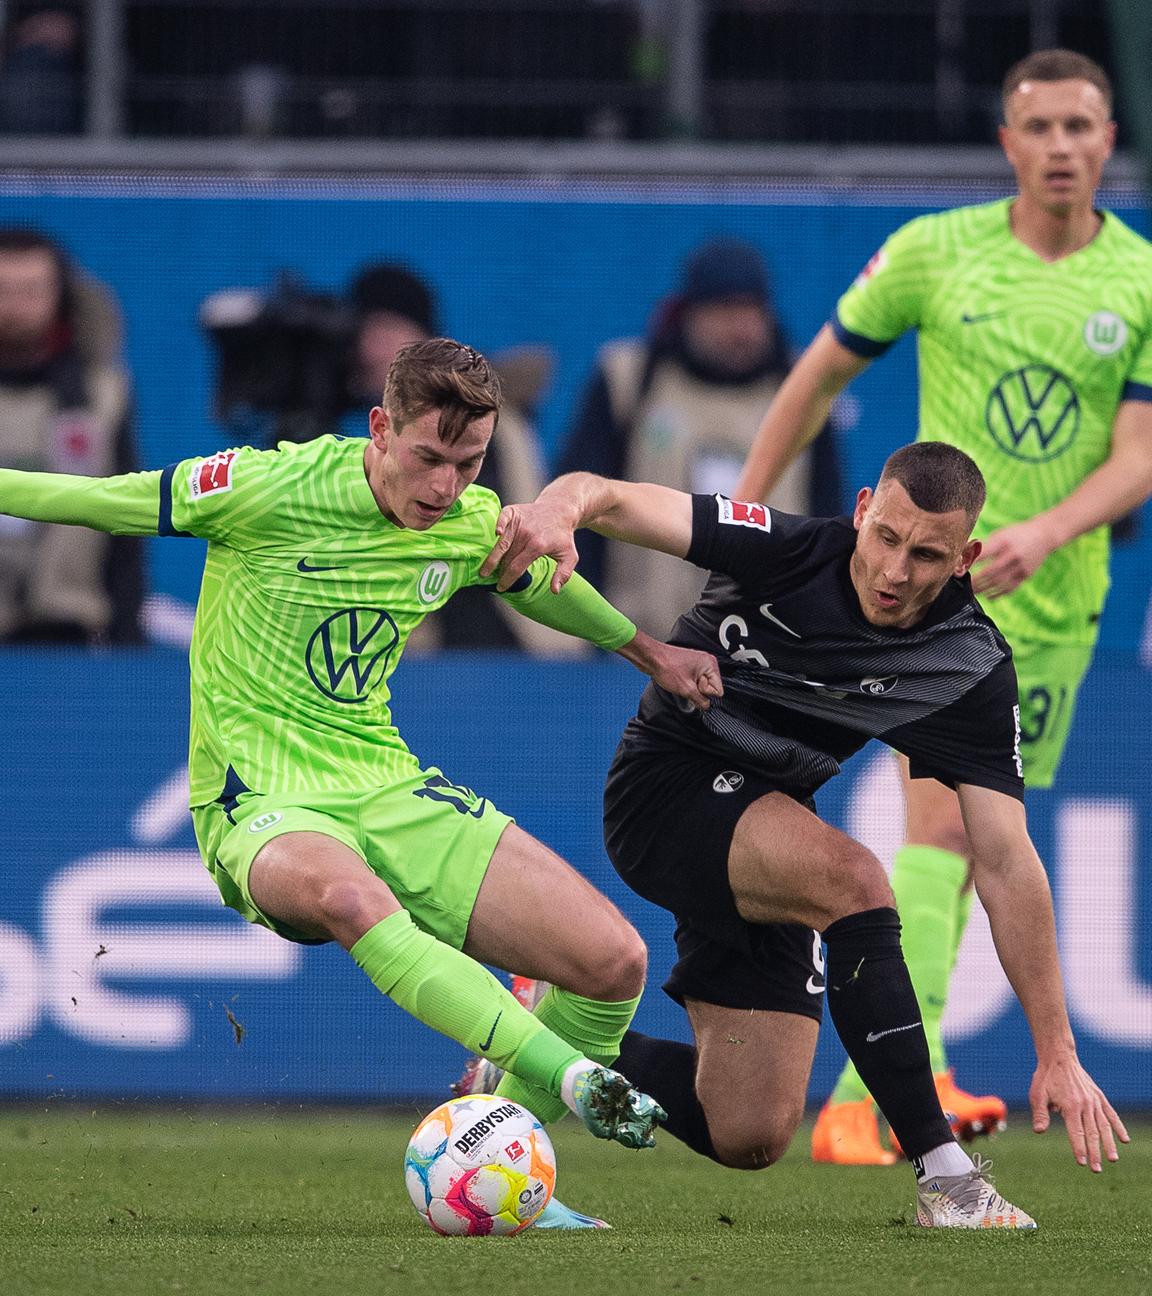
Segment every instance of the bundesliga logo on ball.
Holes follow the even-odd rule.
[[[449,1235],[512,1235],[533,1223],[551,1200],[557,1171],[552,1143],[540,1122],[525,1107],[494,1095],[481,1094],[449,1100],[425,1117],[414,1131],[406,1152],[404,1167],[406,1188],[419,1214],[436,1232]]]

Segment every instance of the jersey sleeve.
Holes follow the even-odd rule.
[[[160,472],[145,472],[99,477],[0,469],[0,512],[33,521],[83,526],[117,535],[157,535],[159,530]]]
[[[693,499],[692,538],[686,559],[697,566],[731,576],[743,585],[756,587],[763,583],[767,570],[787,560],[794,547],[792,543],[798,528],[805,520],[758,503],[735,501],[721,495],[694,494]]]
[[[612,605],[589,583],[575,572],[556,595],[550,587],[555,565],[551,559],[538,559],[516,586],[501,596],[520,613],[541,624],[592,643],[608,651],[614,651],[629,642],[636,634],[636,626]]]
[[[830,323],[837,340],[845,347],[863,358],[871,359],[880,355],[906,332],[920,323],[930,281],[931,270],[940,258],[928,236],[930,228],[925,218],[918,218],[895,231],[874,255],[839,301]]]
[[[1023,769],[1019,750],[1020,722],[1015,671],[1010,658],[1006,658],[965,695],[935,713],[883,734],[883,741],[909,757],[912,778],[935,778],[950,788],[964,783],[984,787],[1023,799],[1024,790]]]
[[[265,538],[278,513],[277,467],[281,458],[278,452],[245,447],[220,452],[205,458],[188,459],[168,466],[160,474],[159,509],[159,535],[192,536],[229,544],[256,543]]]
[[[1142,343],[1126,376],[1121,393],[1121,401],[1132,400],[1144,402],[1152,402],[1152,327],[1150,327]]]

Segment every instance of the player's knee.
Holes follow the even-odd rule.
[[[633,998],[642,993],[647,974],[647,949],[639,934],[627,921],[620,917],[600,940],[591,943],[588,953],[594,956],[587,961],[580,978],[581,986],[578,992],[588,998],[613,1002]]]
[[[349,940],[355,940],[384,916],[371,887],[358,880],[340,879],[323,883],[317,891],[314,904],[318,923],[335,939],[347,944]]]
[[[747,1127],[726,1128],[722,1123],[715,1127],[709,1122],[712,1144],[718,1160],[729,1168],[745,1170],[765,1169],[780,1160],[789,1147],[796,1128],[796,1122],[770,1120]]]
[[[748,1170],[764,1169],[779,1160],[788,1149],[803,1116],[803,1093],[798,1093],[791,1100],[766,1097],[764,1102],[755,1104],[734,1101],[731,1088],[717,1075],[713,1083],[698,1092],[705,1114],[712,1146],[717,1160],[730,1168]]]
[[[850,841],[837,866],[838,884],[833,895],[829,896],[829,923],[852,914],[878,908],[896,907],[893,894],[882,864],[869,850]]]

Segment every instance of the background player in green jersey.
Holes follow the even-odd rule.
[[[272,451],[236,450],[154,471],[104,479],[0,471],[0,511],[36,520],[86,525],[116,533],[198,535],[210,541],[192,646],[191,801],[199,847],[227,905],[291,940],[340,943],[381,991],[419,1019],[507,1069],[501,1092],[551,1120],[572,1108],[595,1134],[635,1147],[650,1145],[661,1108],[610,1069],[645,982],[646,952],[640,937],[614,906],[558,857],[486,801],[411,754],[390,720],[387,681],[414,626],[461,587],[484,583],[479,566],[493,545],[500,500],[474,483],[498,418],[499,382],[483,356],[456,342],[437,338],[404,349],[392,367],[381,405],[370,412],[370,440],[329,437]],[[555,565],[543,559],[506,598],[525,615],[619,652],[663,686],[702,708],[721,690],[714,658],[651,641],[584,582],[554,594]],[[546,978],[554,988],[531,1014],[481,964]],[[598,1224],[556,1204],[544,1226],[573,1227]]]
[[[919,438],[949,441],[976,459],[987,481],[988,499],[975,534],[984,545],[973,583],[1011,644],[1020,686],[1022,749],[1028,786],[1051,785],[1070,725],[1076,692],[1091,657],[1107,587],[1109,525],[1144,501],[1152,490],[1152,247],[1111,214],[1094,208],[1095,191],[1114,142],[1109,81],[1097,63],[1068,50],[1036,52],[1011,68],[1004,82],[1001,143],[1018,180],[1014,199],[917,218],[894,233],[867,266],[786,380],[768,412],[736,491],[740,498],[762,500],[794,454],[818,434],[840,390],[908,329],[917,329],[920,385]],[[904,768],[908,813],[905,845],[897,854],[891,882],[904,923],[904,945],[923,1013],[943,1107],[956,1115],[955,1128],[967,1135],[995,1128],[1006,1112],[998,1097],[977,1098],[955,1087],[939,1034],[949,979],[970,908],[970,850],[954,792],[933,780],[910,781]],[[813,1133],[813,1157],[843,1163],[889,1163],[895,1158],[881,1145],[873,1104],[852,1067],[844,1072]]]

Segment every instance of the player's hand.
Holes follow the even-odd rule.
[[[1034,573],[1057,545],[1042,514],[1027,521],[1009,526],[992,533],[983,543],[980,557],[973,569],[973,587],[976,593],[994,598],[1009,594]]]
[[[1074,1053],[1038,1065],[1031,1084],[1029,1095],[1034,1132],[1045,1133],[1050,1126],[1050,1111],[1060,1112],[1064,1120],[1068,1137],[1078,1164],[1088,1166],[1097,1173],[1102,1170],[1101,1148],[1108,1161],[1114,1162],[1119,1159],[1115,1141],[1130,1142],[1126,1128],[1106,1097],[1081,1065]]]
[[[567,512],[558,505],[546,502],[504,506],[496,522],[497,541],[480,567],[480,575],[485,577],[498,573],[497,591],[507,591],[527,570],[533,561],[542,556],[551,556],[557,563],[551,584],[552,592],[558,594],[573,572],[579,559],[574,540],[574,528],[568,519]]]
[[[638,630],[633,639],[616,651],[642,670],[663,690],[685,699],[701,711],[707,709],[712,699],[722,696],[724,691],[717,659],[711,653],[666,644]]]

